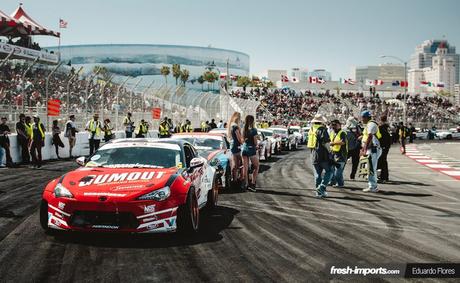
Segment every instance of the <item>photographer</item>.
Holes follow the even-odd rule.
[[[100,116],[96,113],[93,117],[86,125],[86,129],[89,133],[89,146],[90,150],[89,155],[91,156],[99,147],[100,146],[101,134],[104,130],[102,126],[102,123],[98,120]]]

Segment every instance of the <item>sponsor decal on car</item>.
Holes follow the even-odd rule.
[[[108,193],[100,192],[86,192],[85,191],[84,196],[104,196],[121,197],[126,196],[126,194],[116,193],[112,193],[106,192]]]
[[[119,226],[111,225],[92,225],[91,228],[98,229],[111,229],[116,230],[114,229],[119,229]]]
[[[144,206],[144,213],[148,213],[156,211],[155,210],[155,204],[151,204],[153,205]]]
[[[95,185],[115,183],[119,183],[127,181],[145,181],[150,180],[154,178],[159,179],[164,175],[164,172],[125,172],[123,173],[117,173],[98,175],[90,175],[86,176],[79,181],[79,187],[83,187],[91,185]]]
[[[159,220],[158,219],[156,216],[152,216],[154,217],[151,217],[143,219],[143,222],[147,222]]]
[[[63,209],[65,208],[65,203],[59,202],[58,204],[58,208],[62,210]]]

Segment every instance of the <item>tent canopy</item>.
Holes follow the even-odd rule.
[[[12,13],[10,17],[15,20],[19,22],[27,28],[29,36],[30,35],[48,35],[58,37],[60,37],[60,33],[48,29],[44,27],[34,20],[26,13],[22,7],[21,3],[20,6]]]
[[[24,25],[20,22],[15,19],[12,18],[0,10],[0,35],[3,36],[28,35],[28,32]]]

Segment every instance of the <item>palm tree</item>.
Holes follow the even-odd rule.
[[[172,72],[173,76],[176,80],[176,86],[178,83],[178,79],[179,79],[181,75],[181,71],[180,66],[179,64],[173,64],[172,67]]]
[[[161,76],[162,74],[165,78],[165,84],[167,84],[167,77],[170,73],[170,67],[168,66],[162,66],[160,70]]]
[[[181,72],[180,77],[180,79],[183,84],[184,87],[186,83],[187,82],[190,75],[189,71],[187,69],[183,69]]]
[[[97,65],[93,67],[93,73],[95,73],[97,72],[99,77],[103,79],[101,80],[107,81],[110,77],[110,73],[107,68],[99,65]]]
[[[209,84],[213,84],[218,78],[219,77],[218,74],[212,71],[207,71],[203,74],[203,78],[207,83],[208,81],[208,92],[209,90]]]
[[[250,82],[252,82],[250,78],[246,76],[240,76],[239,78],[238,76],[237,85],[239,87],[243,87],[243,91],[245,92],[246,91],[246,87],[252,83]]]

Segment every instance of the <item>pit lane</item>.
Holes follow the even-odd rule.
[[[390,183],[380,186],[381,191],[376,194],[363,193],[366,183],[362,181],[347,182],[344,191],[329,188],[329,199],[317,201],[312,192],[313,175],[308,162],[308,151],[304,148],[274,157],[272,161],[262,163],[257,193],[228,192],[220,195],[219,206],[213,213],[203,216],[202,222],[205,226],[197,236],[187,238],[175,235],[127,236],[100,234],[60,234],[53,236],[44,234],[39,226],[38,207],[42,190],[47,181],[77,166],[72,162],[51,162],[41,171],[24,168],[0,170],[0,281],[128,281],[132,282],[163,281],[197,282],[202,281],[327,281],[326,264],[344,262],[373,264],[419,262],[460,262],[460,232],[459,181],[429,169],[400,154],[396,145],[390,152]]]

